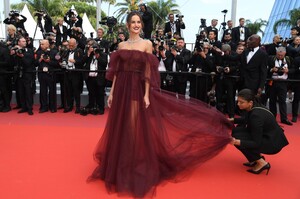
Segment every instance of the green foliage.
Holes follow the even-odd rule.
[[[290,19],[281,19],[275,22],[273,26],[273,31],[276,35],[277,33],[277,28],[280,26],[286,26],[287,28],[289,27],[296,26],[298,18],[299,20],[300,18],[300,8],[296,8],[292,10],[291,9],[289,13]]]
[[[266,20],[258,19],[256,21],[252,23],[250,20],[246,20],[247,27],[249,28],[251,34],[258,34],[256,33],[261,32],[263,36],[264,34],[264,30],[263,32],[262,27],[267,25],[268,22]]]

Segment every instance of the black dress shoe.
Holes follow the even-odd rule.
[[[21,106],[17,106],[12,109],[21,109]]]
[[[80,112],[80,108],[78,106],[75,111],[75,114],[79,114]]]
[[[297,116],[293,116],[291,121],[295,123],[297,122]]]
[[[6,107],[4,108],[0,111],[1,112],[5,112],[3,113],[11,111],[11,108],[10,107]]]
[[[284,120],[280,122],[287,125],[293,125],[293,123],[288,120]]]
[[[38,112],[40,113],[44,113],[48,111],[49,110],[43,109],[42,109]]]
[[[99,114],[102,115],[104,114],[104,110],[99,110]]]
[[[53,113],[57,112],[57,110],[53,109],[51,109],[50,112]]]
[[[31,110],[29,110],[28,113],[28,115],[33,115],[33,111]]]
[[[19,113],[24,113],[28,111],[29,110],[23,109],[22,109],[17,112]]]
[[[65,108],[63,112],[66,113],[67,113],[71,111],[72,111],[73,108]]]

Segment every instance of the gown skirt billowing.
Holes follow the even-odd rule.
[[[120,50],[112,53],[108,71],[106,75],[107,79],[112,80],[116,76],[112,105],[110,109],[105,129],[101,138],[96,147],[94,157],[98,165],[87,181],[99,179],[104,181],[108,192],[140,198],[154,195],[156,185],[165,180],[179,181],[190,173],[192,169],[220,153],[230,141],[230,132],[232,126],[224,116],[214,108],[198,100],[192,99],[186,99],[182,96],[177,97],[172,93],[160,89],[160,78],[158,70],[158,60],[154,55],[135,50]],[[145,81],[150,82],[150,106],[146,109],[144,103]]]

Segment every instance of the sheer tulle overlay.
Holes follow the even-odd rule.
[[[133,50],[119,50],[111,55],[109,72],[107,72],[107,78],[111,80],[116,76],[113,100],[104,132],[96,148],[94,157],[99,164],[88,180],[102,179],[110,193],[116,192],[120,195],[129,195],[135,197],[153,196],[156,186],[164,180],[171,180],[178,181],[183,179],[193,168],[217,155],[229,142],[231,125],[223,115],[215,109],[200,101],[192,99],[187,100],[182,96],[176,97],[174,93],[167,92],[159,89],[159,83],[158,62],[156,57],[144,52]],[[146,110],[143,99],[144,95],[145,81],[149,81],[151,86],[150,93],[150,105]]]

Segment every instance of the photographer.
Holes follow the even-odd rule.
[[[181,37],[181,29],[185,29],[185,25],[182,19],[183,17],[183,15],[176,15],[178,18],[175,22],[174,18],[174,14],[172,13],[168,14],[169,22],[165,23],[164,32],[165,36],[167,34],[169,39],[171,39],[172,38],[174,33],[177,32],[178,32]]]
[[[203,73],[212,73],[214,70],[214,61],[213,57],[209,54],[209,44],[208,42],[204,42],[198,37],[199,40],[197,40],[195,50],[193,54],[193,55],[189,61],[189,64],[191,68],[191,72],[199,72],[199,76],[198,74],[193,75],[190,79],[190,97],[196,98],[202,101],[208,103],[207,92],[211,90],[212,84],[212,78],[211,76],[201,75],[201,71]]]
[[[178,72],[187,72],[188,70],[188,60],[189,62],[191,56],[191,52],[187,49],[183,48],[185,47],[185,43],[183,38],[179,38],[176,42],[175,46],[171,47],[170,53],[167,53],[167,61],[166,59],[167,66],[166,64],[167,71]],[[180,94],[185,95],[186,91],[187,83],[187,76],[186,74],[182,74],[178,73],[180,74],[176,74],[173,76],[174,84],[171,88],[171,91]]]
[[[11,110],[10,103],[10,94],[11,80],[10,75],[5,73],[11,70],[10,67],[10,59],[9,50],[5,43],[1,41],[0,44],[0,103],[0,112],[8,112]]]
[[[145,4],[143,4],[139,5],[140,8],[140,12],[142,16],[142,20],[144,25],[143,27],[144,37],[145,39],[149,39],[151,38],[151,34],[153,30],[153,19],[152,14],[148,9]]]
[[[14,25],[10,24],[11,25],[7,25],[7,32],[8,32],[6,40],[6,45],[10,48],[16,45],[17,45],[17,35],[16,31],[17,31],[16,27]]]
[[[40,44],[40,48],[37,52],[36,60],[36,64],[38,67],[38,78],[40,85],[40,106],[39,113],[43,113],[48,111],[49,110],[53,113],[57,111],[56,102],[56,86],[55,75],[54,70],[58,69],[59,64],[55,57],[57,53],[57,49],[56,48],[50,49],[50,47],[49,40],[43,39],[45,40],[41,40]]]
[[[78,69],[82,69],[83,61],[83,51],[82,49],[77,47],[77,41],[73,38],[72,37],[69,41],[69,51],[67,55],[68,59],[68,62],[66,70],[66,77],[65,81],[66,87],[66,105],[64,110],[64,114],[73,110],[74,99],[76,104],[76,108],[75,113],[80,113],[80,95],[82,91],[83,81],[82,77],[82,73],[74,70]]]
[[[107,64],[107,56],[99,46],[94,40],[91,40],[87,46],[88,50],[84,56],[83,55],[84,69],[89,70],[91,71],[89,72],[85,72],[84,75],[84,79],[86,83],[89,94],[88,93],[89,98],[89,102],[87,106],[85,108],[87,112],[92,112],[93,114],[97,114],[99,113],[100,115],[104,114],[105,102],[104,104],[105,92],[105,72],[99,72],[102,70],[106,70]]]
[[[269,78],[271,78],[274,80],[269,81],[270,94],[269,105],[270,110],[276,118],[277,112],[277,100],[279,105],[280,117],[281,123],[283,123],[288,125],[292,125],[292,123],[288,120],[287,115],[287,106],[286,102],[287,94],[287,83],[289,82],[283,81],[279,81],[288,79],[289,75],[290,74],[294,72],[293,63],[293,59],[287,56],[286,55],[286,48],[284,47],[278,47],[276,52],[276,56],[269,56],[268,63],[268,74]]]
[[[237,79],[235,77],[231,77],[237,75],[239,64],[238,64],[240,60],[239,56],[236,52],[231,50],[230,44],[223,44],[221,50],[216,48],[216,51],[220,53],[216,57],[216,74],[217,74],[215,79],[216,83],[216,95],[217,109],[225,114],[226,113],[228,114],[229,118],[233,118],[235,113],[235,99],[236,83]]]
[[[72,30],[70,37],[71,38],[77,39],[76,40],[78,44],[78,47],[82,49],[83,50],[84,50],[87,43],[87,39],[84,35],[82,29],[79,27],[73,27]]]
[[[127,40],[124,32],[119,32],[118,34],[118,38],[116,39],[114,39],[114,43],[112,44],[110,48],[110,52],[112,52],[118,49],[118,47],[119,43],[120,43]]]
[[[54,32],[56,35],[56,46],[59,47],[62,43],[63,41],[67,40],[67,28],[64,24],[63,26],[63,20],[62,18],[58,18],[57,21],[57,23],[54,27]]]
[[[206,28],[207,33],[208,35],[210,31],[214,31],[216,35],[216,39],[218,39],[218,31],[217,27],[218,21],[217,19],[212,19],[211,21],[211,25]]]
[[[18,95],[20,100],[21,110],[18,111],[18,113],[23,113],[28,112],[29,115],[33,115],[32,109],[33,103],[32,80],[32,73],[34,70],[34,53],[32,49],[26,48],[26,40],[24,37],[20,37],[17,42],[18,45],[12,48],[11,51],[11,55],[12,55],[14,59],[12,59],[14,67],[14,71],[16,72],[16,85],[17,87],[16,92],[18,92]]]
[[[64,17],[64,21],[69,25],[68,34],[70,37],[72,30],[72,28],[75,27],[80,27],[82,31],[82,19],[77,13],[75,9],[70,9],[66,14]]]
[[[95,40],[100,47],[105,49],[105,53],[108,53],[109,45],[109,41],[103,38],[104,36],[104,29],[101,27],[100,26],[97,30],[97,38],[96,36]]]
[[[8,19],[7,17],[3,22],[6,24],[11,24],[15,26],[16,28],[20,28],[24,30],[26,33],[26,30],[24,24],[26,22],[27,18],[25,16],[21,15],[20,15],[19,11],[14,10],[10,11]],[[21,16],[21,20],[20,18]]]
[[[280,34],[279,36],[278,34],[274,36],[273,39],[273,43],[268,46],[267,51],[268,55],[276,55],[276,49],[280,46],[282,45],[282,37],[281,39]]]

